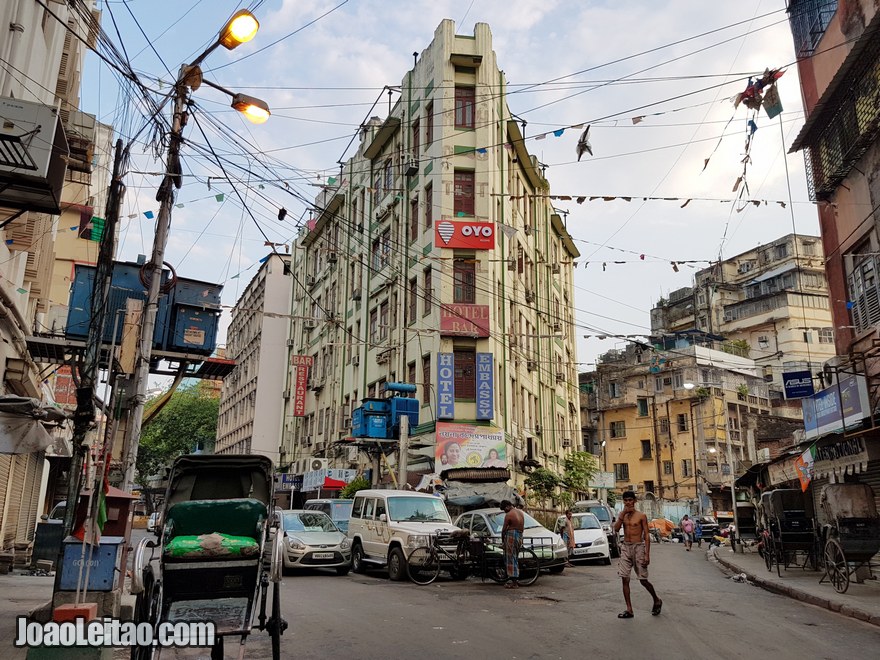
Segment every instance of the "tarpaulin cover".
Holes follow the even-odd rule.
[[[59,424],[67,420],[67,414],[63,411],[41,402],[36,399],[14,396],[1,396],[0,401],[0,454],[27,454],[44,450],[54,443],[55,439],[44,427],[48,424]]]
[[[504,483],[482,483],[447,481],[444,496],[449,504],[457,506],[470,508],[496,506],[503,500],[508,500],[515,504],[523,504],[522,499],[514,488]]]

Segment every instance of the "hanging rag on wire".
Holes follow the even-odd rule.
[[[590,125],[587,125],[579,139],[576,146],[576,152],[578,157],[578,161],[580,161],[583,154],[587,153],[592,156],[593,152],[589,140]]]

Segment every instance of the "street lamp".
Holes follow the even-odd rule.
[[[270,114],[267,104],[262,100],[242,94],[235,93],[204,79],[199,64],[220,45],[230,50],[253,39],[259,27],[259,23],[252,13],[241,9],[230,18],[218,34],[216,41],[190,64],[181,66],[171,93],[165,100],[173,99],[173,111],[166,163],[166,174],[156,196],[160,203],[151,260],[145,267],[145,275],[149,277],[149,286],[140,328],[137,368],[134,377],[136,390],[126,431],[123,454],[125,475],[123,489],[128,490],[133,482],[149,374],[165,250],[169,233],[172,209],[175,202],[175,189],[181,186],[180,146],[182,142],[182,132],[188,117],[188,96],[204,83],[233,97],[232,107],[256,124],[265,122]]]

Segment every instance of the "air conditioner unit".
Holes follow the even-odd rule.
[[[384,364],[388,362],[390,358],[390,350],[385,350],[377,353],[375,360],[377,364]]]
[[[559,263],[553,263],[551,266],[551,270],[553,274],[559,274],[561,270],[561,267]]]
[[[307,276],[305,279],[305,285],[308,287],[314,287],[316,284],[316,277],[314,276]]]
[[[527,367],[528,371],[533,371],[537,370],[537,361],[535,360],[528,360],[527,363]]]
[[[351,417],[344,417],[342,421],[342,429],[347,430],[351,429],[352,425],[352,421]]]
[[[291,392],[289,389],[283,391],[282,396],[283,399],[290,399],[291,397]]]
[[[315,451],[324,451],[326,447],[326,443],[322,441],[315,444]],[[324,469],[325,465],[318,467],[311,467],[312,470],[319,470]],[[320,459],[313,459],[311,465],[311,466],[315,466]]]
[[[555,376],[556,382],[560,383],[564,382],[565,378],[565,374],[561,372],[557,372]]]
[[[507,261],[507,269],[510,271],[515,271],[516,269],[516,260],[512,258]]]
[[[539,425],[536,425],[534,430],[536,435],[542,435],[543,433],[543,427],[541,424],[537,424]]]
[[[286,343],[288,347],[296,347],[297,343],[295,339],[289,338]]]
[[[318,321],[315,319],[303,319],[303,327],[306,329],[315,329],[318,325]]]
[[[378,207],[375,212],[375,216],[376,220],[380,220],[384,218],[388,214],[390,210],[390,204],[386,204]]]
[[[756,455],[758,462],[766,462],[770,460],[770,449],[765,447],[757,450]]]
[[[303,444],[308,447],[312,446],[312,437],[310,436],[305,436],[303,440]]]
[[[315,377],[310,384],[311,389],[314,391],[318,391],[324,388],[324,376],[320,375]]]
[[[357,463],[359,459],[359,449],[356,447],[349,447],[348,454],[347,458],[350,463]]]
[[[405,176],[412,176],[418,173],[419,169],[419,161],[417,157],[414,156],[407,159],[405,166],[404,171]]]
[[[516,347],[518,344],[518,339],[516,335],[511,335],[508,340],[508,343],[511,348]]]
[[[571,439],[565,437],[562,441],[562,446],[563,448],[567,448],[571,447]]]
[[[338,259],[338,256],[336,252],[331,252],[327,255],[327,259],[328,263],[336,263]]]
[[[552,325],[552,331],[555,333],[561,333],[562,331],[562,323],[560,322],[554,322]]]
[[[525,294],[525,299],[527,303],[534,303],[536,298],[535,294],[532,290],[528,289],[526,289]]]
[[[352,292],[352,300],[359,301],[362,299],[362,293],[361,289],[357,289]]]
[[[352,365],[357,366],[360,364],[360,355],[358,354],[354,354],[351,361]]]

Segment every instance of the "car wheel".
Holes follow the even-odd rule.
[[[351,563],[351,568],[355,573],[362,574],[366,572],[366,569],[362,547],[359,543],[355,543],[352,548]]]
[[[603,559],[603,564],[607,566],[610,565],[611,565],[611,558],[609,557],[607,557]]]
[[[343,567],[338,567],[335,569],[338,576],[344,576],[348,574],[350,570],[350,566],[341,566]]]
[[[388,568],[389,578],[393,581],[401,581],[407,578],[406,558],[401,548],[395,547],[390,550],[388,557]]]

